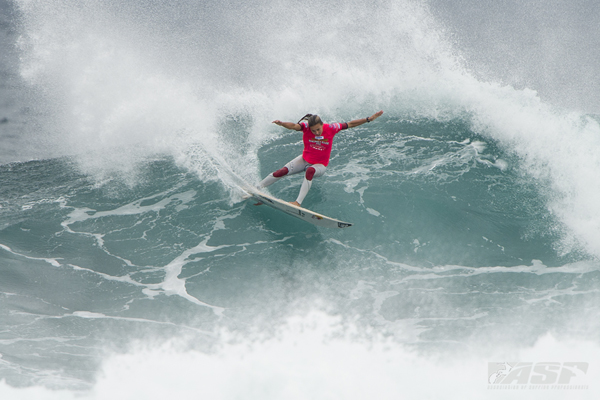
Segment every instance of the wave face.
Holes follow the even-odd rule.
[[[596,116],[559,105],[532,90],[486,80],[469,69],[443,20],[460,29],[456,13],[432,2],[301,2],[291,1],[158,3],[151,1],[22,1],[1,4],[4,13],[6,94],[2,138],[14,151],[1,153],[0,184],[0,393],[9,398],[157,398],[164,394],[203,395],[208,398],[365,398],[396,398],[406,392],[432,399],[452,391],[457,399],[488,397],[488,361],[587,362],[594,368],[599,356],[600,254],[600,126]],[[239,180],[255,183],[302,152],[301,136],[271,124],[272,119],[295,120],[310,111],[330,122],[366,117],[381,108],[386,113],[376,121],[338,134],[326,175],[316,179],[303,206],[355,224],[341,231],[323,230],[243,199]],[[299,175],[282,180],[269,188],[274,196],[293,201],[302,182]],[[598,388],[591,387],[573,394],[597,399]],[[564,398],[565,391],[543,391],[544,398]],[[594,382],[592,368],[583,381]]]

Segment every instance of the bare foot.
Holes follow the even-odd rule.
[[[263,205],[263,202],[260,202],[260,201],[256,203],[255,202],[254,206],[258,206]]]
[[[300,205],[297,201],[288,202],[291,204],[299,207],[300,207]]]

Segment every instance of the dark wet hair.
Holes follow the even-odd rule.
[[[298,122],[299,123],[304,120],[307,120],[308,122],[309,127],[315,126],[315,125],[319,124],[323,124],[323,123],[321,119],[318,115],[308,114],[305,115],[305,116],[301,118]]]
[[[309,127],[311,127],[319,124],[323,124],[322,120],[321,119],[318,115],[312,115],[312,116],[308,118],[308,123]]]

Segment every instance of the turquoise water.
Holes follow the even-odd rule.
[[[229,5],[230,16],[192,3],[170,6],[143,2],[120,5],[111,3],[17,2],[9,6],[18,16],[20,67],[8,74],[40,96],[22,97],[35,111],[23,112],[24,123],[4,124],[23,135],[22,148],[43,152],[33,160],[6,158],[0,168],[0,392],[11,398],[155,398],[175,394],[205,398],[397,398],[404,393],[431,399],[450,392],[453,398],[493,398],[499,394],[486,390],[488,361],[582,361],[594,368],[598,353],[600,214],[597,210],[600,127],[594,116],[553,107],[532,91],[476,79],[461,66],[429,10],[418,3],[377,4],[375,17],[383,26],[357,25],[358,32],[348,32],[337,18],[324,37],[293,23],[285,29],[269,18],[282,9],[297,10],[296,3],[247,6]],[[376,121],[338,134],[326,176],[316,179],[303,207],[355,224],[340,231],[318,228],[244,199],[237,180],[255,183],[302,152],[301,136],[270,124],[273,119],[296,120],[307,112],[318,112],[325,121],[344,121],[369,115],[382,108],[385,114]],[[268,190],[280,199],[294,200],[301,184],[300,175],[283,179]],[[598,392],[589,371],[586,391],[526,393],[547,398],[592,398]],[[309,37],[318,49],[333,49],[314,58],[297,59],[291,48]],[[350,39],[370,56],[342,57]],[[222,29],[217,22],[247,14],[255,17]],[[381,29],[387,33],[376,47],[358,39],[376,37]],[[339,6],[334,3],[322,6],[323,13]],[[196,25],[190,15],[202,16]],[[265,22],[262,33],[253,30]]]

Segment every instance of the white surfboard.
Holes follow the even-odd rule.
[[[245,187],[244,190],[252,197],[266,205],[312,224],[318,226],[330,228],[346,228],[352,226],[352,223],[345,222],[322,215],[305,208],[296,206],[250,187]]]

